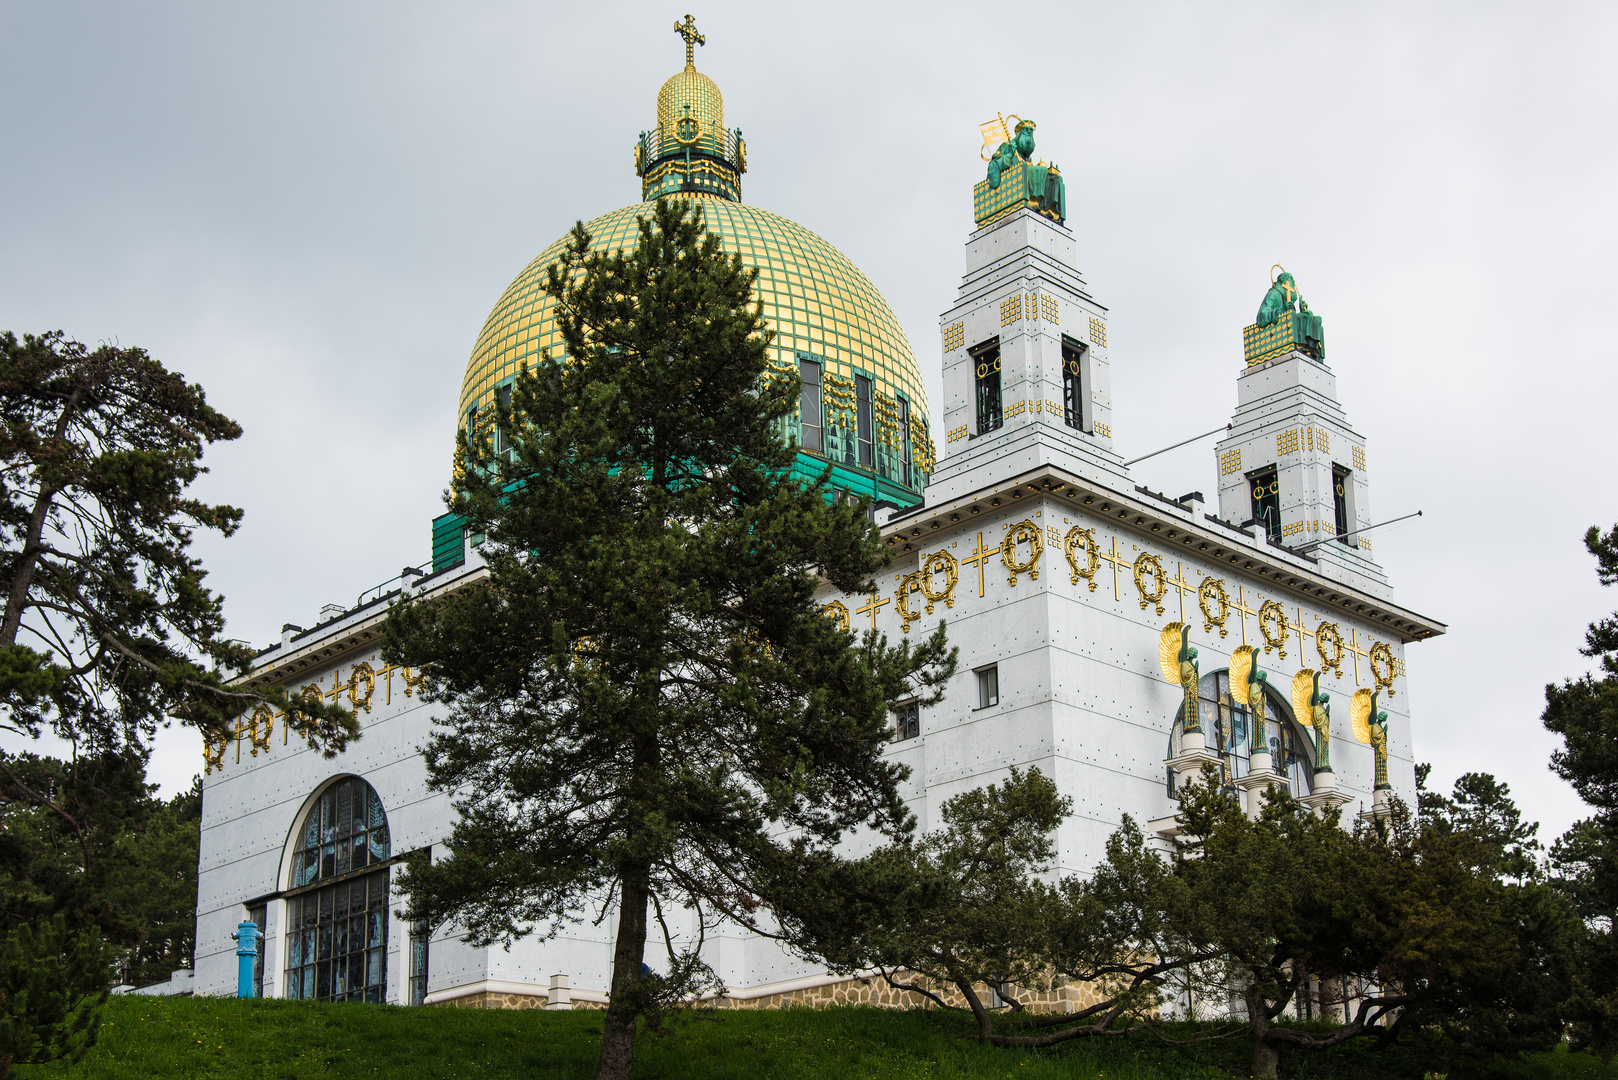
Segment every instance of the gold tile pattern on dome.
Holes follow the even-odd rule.
[[[673,131],[677,122],[688,117],[701,125],[704,131],[715,131],[724,129],[724,105],[722,93],[714,82],[690,65],[665,81],[658,95],[658,121],[665,132]]]
[[[803,226],[760,208],[714,196],[688,196],[702,208],[708,228],[718,235],[725,251],[739,255],[745,265],[759,269],[754,296],[762,305],[767,325],[775,331],[773,363],[796,370],[796,352],[806,352],[824,360],[828,374],[851,380],[856,372],[870,376],[882,393],[909,399],[913,445],[932,445],[925,438],[929,409],[920,371],[904,331],[878,289],[843,253]],[[463,381],[458,415],[463,426],[469,409],[487,404],[496,386],[513,377],[522,365],[539,363],[543,349],[558,358],[565,349],[554,320],[554,302],[545,294],[546,268],[559,259],[569,238],[563,237],[548,247],[522,271],[493,308],[476,342]],[[637,203],[586,222],[594,250],[630,249],[638,243],[638,217],[651,214],[651,204]]]

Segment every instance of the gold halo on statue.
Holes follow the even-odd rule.
[[[1160,633],[1160,665],[1163,676],[1169,682],[1176,685],[1181,685],[1179,656],[1181,645],[1181,632],[1184,627],[1183,623],[1176,621],[1166,625]]]
[[[1283,274],[1286,272],[1281,264],[1272,264],[1270,282],[1272,287],[1276,282],[1278,276],[1275,272],[1279,270]]]
[[[1295,674],[1291,689],[1291,700],[1295,719],[1302,724],[1313,727],[1313,711],[1314,681],[1316,673],[1313,669],[1303,668]]]
[[[1368,746],[1371,742],[1371,732],[1369,720],[1373,704],[1373,691],[1362,688],[1355,691],[1350,700],[1349,717],[1352,731],[1356,740]]]

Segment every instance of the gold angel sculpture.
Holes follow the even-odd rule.
[[[1350,703],[1350,717],[1351,727],[1356,740],[1373,748],[1375,764],[1375,790],[1385,790],[1391,787],[1388,778],[1388,714],[1377,709],[1380,693],[1365,689],[1355,691]]]
[[[1264,689],[1267,685],[1267,674],[1258,667],[1255,648],[1243,645],[1237,648],[1232,655],[1229,670],[1230,690],[1233,702],[1248,709],[1250,717],[1250,731],[1249,754],[1267,753],[1270,749],[1267,741],[1266,704]]]
[[[1189,626],[1177,621],[1166,625],[1160,633],[1160,666],[1166,681],[1181,686],[1184,696],[1182,734],[1201,734],[1198,700],[1199,673],[1197,661],[1198,651],[1189,645]]]
[[[1315,772],[1332,772],[1329,758],[1330,750],[1330,714],[1329,695],[1319,689],[1320,673],[1304,667],[1294,676],[1291,697],[1296,717],[1314,729],[1316,750]]]

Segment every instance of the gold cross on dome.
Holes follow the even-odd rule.
[[[694,66],[694,46],[699,45],[705,45],[705,37],[696,30],[692,15],[686,13],[683,24],[677,21],[674,25],[674,31],[685,40],[685,58],[687,66]]]

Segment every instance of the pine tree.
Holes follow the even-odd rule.
[[[1567,1010],[1576,1046],[1591,1048],[1609,1060],[1618,1050],[1618,617],[1615,613],[1588,626],[1582,655],[1600,658],[1602,672],[1546,686],[1545,727],[1563,738],[1564,746],[1552,754],[1552,770],[1569,782],[1595,813],[1577,823],[1551,846],[1551,866],[1563,891],[1584,921],[1574,991]],[[1618,525],[1605,533],[1593,525],[1584,536],[1587,549],[1596,557],[1598,579],[1604,587],[1618,582]]]
[[[409,917],[435,924],[452,917],[478,944],[555,931],[588,910],[617,911],[616,946],[598,1077],[628,1077],[637,1022],[716,984],[694,944],[669,945],[666,972],[643,970],[649,918],[683,905],[709,927],[720,917],[757,927],[789,865],[829,849],[856,826],[897,838],[914,826],[898,791],[907,770],[882,758],[891,733],[888,705],[909,692],[928,694],[955,669],[942,629],[916,647],[848,633],[820,613],[812,597],[821,583],[861,592],[886,558],[863,504],[791,478],[794,449],[780,435],[797,402],[797,380],[773,371],[752,272],[724,253],[692,204],[658,202],[631,252],[595,253],[581,223],[547,279],[566,353],[519,374],[511,398],[461,446],[450,505],[483,540],[487,580],[444,597],[396,606],[386,625],[385,656],[423,670],[432,694],[451,708],[425,751],[432,784],[460,795],[447,860],[409,863]]]
[[[240,524],[241,510],[192,498],[187,489],[205,470],[200,461],[207,445],[240,437],[240,426],[208,405],[204,391],[138,348],[103,345],[92,350],[57,333],[17,337],[0,333],[0,586],[6,603],[0,615],[0,729],[35,737],[45,725],[83,751],[139,750],[158,726],[175,716],[212,739],[222,736],[240,713],[264,700],[287,710],[312,744],[333,752],[358,731],[347,710],[289,699],[281,690],[244,691],[228,686],[228,679],[251,663],[252,649],[223,637],[222,598],[204,586],[205,572],[188,548],[198,527],[230,536]]]

